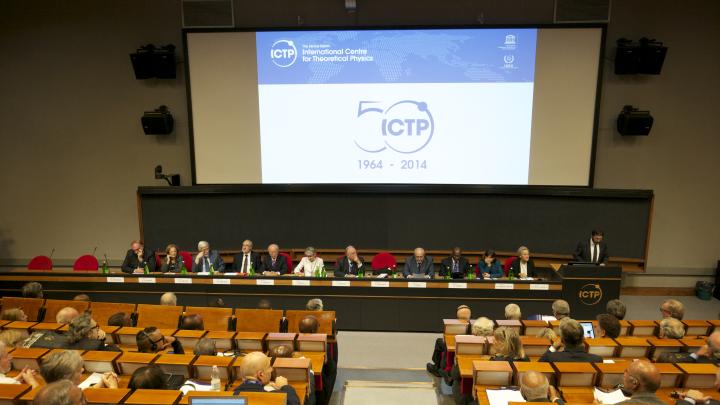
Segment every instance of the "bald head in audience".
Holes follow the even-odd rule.
[[[194,351],[194,355],[203,355],[216,356],[217,352],[215,341],[212,339],[205,338],[201,338],[195,346]]]
[[[254,380],[262,382],[263,384],[267,384],[270,382],[272,374],[271,359],[262,352],[251,352],[242,358],[240,368],[243,380]]]
[[[456,315],[456,316],[458,320],[464,320],[469,321],[472,315],[471,314],[471,309],[466,305],[461,305],[457,308]]]
[[[269,352],[270,357],[274,359],[279,357],[282,358],[289,358],[293,357],[293,349],[288,345],[280,345],[273,347]]]
[[[68,380],[61,380],[46,385],[39,390],[32,402],[35,405],[81,405],[87,403],[82,390],[70,381]]]
[[[535,371],[525,371],[520,379],[520,390],[523,397],[529,402],[553,402],[557,395],[553,387],[549,385],[547,378],[542,373]]]
[[[88,294],[78,294],[72,299],[75,301],[90,302],[91,300]]]
[[[623,381],[625,389],[629,390],[634,396],[639,393],[655,393],[660,386],[661,381],[661,377],[660,373],[653,363],[646,360],[635,360],[630,363],[625,372]]]
[[[299,322],[299,329],[300,333],[317,333],[319,327],[319,323],[316,317],[309,315],[305,315]]]
[[[69,324],[73,320],[79,316],[79,312],[75,308],[69,307],[65,307],[60,310],[56,315],[56,322],[60,324]]]
[[[167,292],[162,295],[160,299],[160,305],[171,306],[176,306],[177,304],[177,298],[175,294],[171,292]]]

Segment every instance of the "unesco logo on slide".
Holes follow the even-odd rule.
[[[376,101],[359,101],[357,117],[360,121],[359,126],[359,132],[354,141],[357,147],[366,152],[373,153],[381,152],[389,148],[395,152],[407,154],[418,152],[428,145],[434,133],[434,120],[426,102],[407,100],[403,100],[391,104],[386,108],[382,108],[385,103]]]
[[[279,67],[288,67],[294,64],[297,58],[297,50],[293,42],[285,39],[274,42],[270,51],[270,56],[273,63]]]

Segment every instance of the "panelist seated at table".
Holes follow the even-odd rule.
[[[234,394],[242,396],[242,392],[256,392],[277,391],[287,393],[287,405],[299,405],[300,401],[298,396],[293,387],[289,385],[287,379],[281,376],[277,376],[274,382],[272,380],[273,368],[271,365],[271,359],[262,352],[251,352],[242,358],[240,365],[240,369],[242,376],[242,384],[235,389]]]
[[[353,277],[357,276],[359,270],[363,268],[364,263],[364,259],[358,255],[356,248],[351,245],[346,247],[345,251],[345,255],[338,259],[337,265],[333,275],[336,277]]]
[[[573,260],[583,262],[589,262],[604,265],[607,263],[609,258],[607,244],[603,241],[604,235],[602,230],[592,230],[590,240],[580,241],[577,245],[575,250],[573,253]]]
[[[282,275],[288,273],[290,264],[287,261],[285,256],[279,254],[279,246],[276,244],[270,244],[267,249],[268,255],[263,257],[262,266],[262,275]]]
[[[509,274],[511,274],[517,278],[528,278],[526,277],[536,278],[536,272],[534,262],[530,257],[530,252],[528,248],[524,246],[522,246],[517,250],[518,256],[511,264],[509,270]]]
[[[434,275],[434,271],[433,260],[431,256],[426,256],[424,248],[419,247],[414,250],[414,255],[406,258],[403,274],[406,277],[411,277],[424,276],[432,278]]]
[[[468,260],[462,255],[461,247],[453,247],[451,256],[444,258],[441,262],[440,276],[444,277],[450,275],[452,279],[464,278],[470,271],[471,267]]]
[[[703,393],[703,392],[696,390],[691,389],[687,391],[679,393],[679,399],[675,403],[675,405],[720,405],[720,400],[714,399],[710,396]],[[720,366],[717,370],[716,377],[714,384],[714,388],[716,391],[720,391]]]
[[[122,272],[131,274],[133,273],[140,274],[144,273],[146,266],[150,272],[155,271],[156,265],[154,252],[146,250],[143,243],[139,241],[132,241],[131,248],[126,253],[126,255],[121,267]]]
[[[295,268],[294,270],[294,274],[303,276],[308,277],[314,276],[316,272],[325,267],[322,258],[317,257],[316,251],[314,247],[307,247],[304,253],[304,256]]]
[[[224,263],[222,258],[217,250],[211,250],[208,241],[200,241],[198,244],[198,252],[195,257],[192,267],[192,272],[209,272],[212,270],[216,272],[223,272],[225,267]]]
[[[161,268],[161,272],[165,273],[169,272],[174,273],[180,272],[184,267],[185,269],[185,264],[181,255],[179,255],[177,246],[174,244],[169,244],[166,248],[166,258],[162,261]]]
[[[247,274],[251,267],[256,272],[260,272],[261,266],[261,259],[260,254],[252,250],[254,246],[252,240],[245,240],[242,244],[241,252],[234,256],[234,260],[232,266],[232,270],[240,274]]]
[[[504,273],[501,262],[497,260],[496,255],[494,250],[486,250],[483,255],[479,263],[478,268],[480,274],[482,278],[486,279],[495,278],[500,278],[504,276]]]

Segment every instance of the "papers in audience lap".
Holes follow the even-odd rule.
[[[619,389],[609,392],[604,392],[595,387],[594,392],[594,396],[595,400],[601,404],[615,404],[626,400],[630,398],[623,395],[622,391]]]
[[[553,316],[549,316],[543,315],[542,317],[541,315],[541,320],[546,321],[553,321],[557,320],[557,318]]]
[[[180,389],[184,395],[188,395],[186,394],[190,391],[194,391],[207,392],[211,391],[211,385],[197,382],[192,380],[187,380]]]
[[[93,386],[99,383],[102,379],[103,374],[101,373],[94,372],[87,378],[81,383],[77,386],[82,390],[84,390]]]
[[[506,405],[510,402],[526,402],[519,390],[501,389],[486,389],[488,400],[490,405]]]

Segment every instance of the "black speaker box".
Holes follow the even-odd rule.
[[[145,135],[164,135],[169,134],[173,131],[174,121],[172,115],[168,112],[153,111],[155,112],[145,112],[141,120],[142,125]]]
[[[636,136],[641,135],[645,136],[649,135],[651,129],[653,124],[653,118],[648,111],[639,111],[627,105],[617,118],[617,129],[620,134],[627,136]]]

